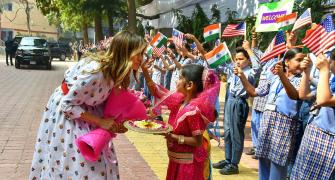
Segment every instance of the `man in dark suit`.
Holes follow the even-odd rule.
[[[8,58],[10,58],[10,64],[13,65],[13,63],[12,59],[14,55],[13,51],[14,49],[13,44],[14,46],[14,41],[9,38],[8,38],[6,42],[5,40],[5,44],[6,58],[6,62],[7,66],[9,65]]]

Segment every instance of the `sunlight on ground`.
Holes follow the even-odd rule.
[[[130,142],[133,143],[136,148],[157,176],[161,179],[165,179],[168,161],[168,158],[166,152],[166,146],[165,141],[163,137],[158,135],[144,134],[131,131],[127,131],[126,135]],[[224,176],[220,174],[217,169],[213,169],[213,180],[225,179],[226,180],[257,180],[257,171],[253,169],[246,168],[243,164],[239,166],[240,174],[236,175]],[[224,155],[223,150],[219,148],[215,142],[212,145],[212,161],[215,162],[221,160]]]

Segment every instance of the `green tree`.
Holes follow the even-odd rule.
[[[196,4],[195,8],[191,17],[192,21],[193,34],[199,39],[203,39],[203,28],[209,25],[210,22],[208,18],[199,4]]]
[[[212,8],[211,6],[212,18],[211,23],[219,23],[221,20],[220,9],[219,11],[218,6],[217,4],[213,4]]]
[[[173,10],[175,16],[177,17],[178,25],[176,28],[181,31],[187,33],[193,33],[193,29],[192,22],[193,24],[192,20],[188,17],[182,14],[182,10]]]

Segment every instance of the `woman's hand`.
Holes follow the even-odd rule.
[[[147,107],[147,113],[146,111],[148,119],[153,119],[158,116],[154,114],[153,111],[153,107],[149,107],[148,109]]]
[[[101,128],[109,131],[113,133],[123,133],[127,132],[127,128],[126,128],[121,124],[116,123],[114,118],[103,118],[102,120],[101,118],[100,126],[99,124],[100,128]]]

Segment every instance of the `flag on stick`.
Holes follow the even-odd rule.
[[[292,29],[293,26],[297,18],[297,14],[295,11],[294,13],[286,15],[283,16],[276,19],[276,21],[278,25],[279,30],[287,31],[291,29]]]
[[[174,44],[178,46],[182,46],[184,41],[183,42],[184,38],[184,33],[181,32],[175,29],[173,29],[172,33],[172,37]]]
[[[317,25],[315,29],[311,30],[308,31],[308,35],[302,40],[302,43],[306,45],[311,52],[315,53],[315,55],[318,55],[324,51],[328,49],[335,44],[335,28],[332,17],[333,16],[329,15],[324,19],[323,19],[320,25]]]
[[[224,31],[223,30],[222,37],[230,37],[241,36],[245,36],[246,28],[246,23],[244,22],[242,22],[238,24],[228,24]]]
[[[152,45],[154,47],[160,48],[161,46],[167,43],[167,37],[161,33],[159,31],[153,38],[150,43],[150,45]]]
[[[156,47],[153,47],[153,53],[157,55],[159,57],[166,49],[166,48],[163,44],[160,48]]]
[[[283,31],[278,31],[278,32],[266,50],[261,58],[261,60],[262,62],[267,61],[285,52],[286,51],[285,36]]]
[[[299,18],[295,23],[292,30],[293,31],[297,30],[303,27],[304,26],[312,23],[311,14],[311,10],[309,7]]]
[[[204,32],[203,35],[206,42],[207,42],[220,38],[221,24],[219,23],[217,24],[213,24],[208,26],[204,28]]]
[[[215,68],[224,63],[227,63],[231,61],[231,55],[229,50],[227,47],[226,42],[222,43],[216,47],[211,51],[206,54],[205,55],[205,59],[206,59],[208,63],[211,68]]]

